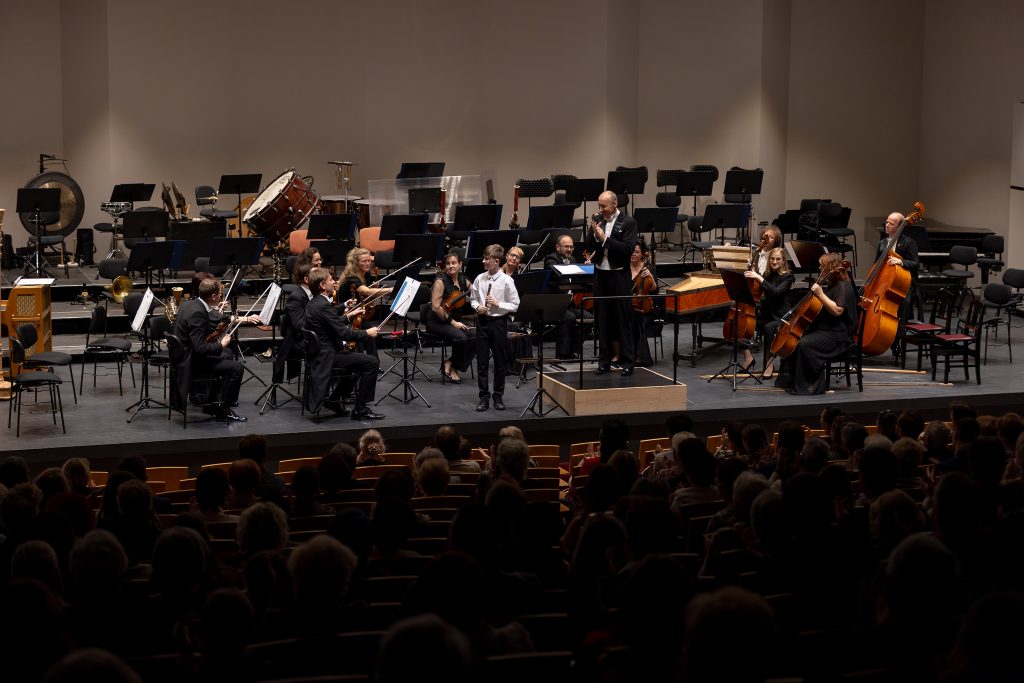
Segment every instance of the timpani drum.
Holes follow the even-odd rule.
[[[305,178],[298,175],[293,168],[282,173],[260,193],[246,211],[242,219],[257,234],[272,244],[288,238],[290,232],[304,223],[317,206],[319,198]]]
[[[332,214],[357,213],[357,228],[367,227],[368,223],[364,221],[369,217],[358,211],[357,200],[361,200],[362,197],[350,195],[347,198],[343,195],[322,195],[320,198],[320,212],[324,214]]]

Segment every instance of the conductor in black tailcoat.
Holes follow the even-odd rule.
[[[379,362],[376,356],[347,350],[346,342],[359,341],[375,338],[378,331],[376,327],[365,330],[354,329],[349,323],[347,315],[341,312],[332,300],[337,286],[336,279],[324,268],[315,268],[310,272],[309,287],[314,296],[306,308],[306,328],[315,334],[320,343],[320,352],[312,364],[308,378],[309,388],[307,396],[306,409],[314,413],[319,411],[321,405],[340,415],[348,414],[340,402],[345,384],[338,381],[329,397],[327,393],[334,370],[349,371],[358,384],[356,404],[351,417],[356,420],[372,420],[383,419],[384,415],[373,412],[368,406],[374,400]],[[355,315],[359,309],[354,309],[348,315]]]
[[[597,299],[595,303],[596,320],[599,330],[600,347],[597,374],[610,372],[613,349],[621,362],[623,376],[632,376],[635,356],[631,330],[631,303],[629,297],[631,290],[629,262],[637,241],[638,230],[635,220],[618,209],[618,200],[616,194],[606,190],[598,198],[599,213],[590,218],[584,246],[591,253],[590,262],[595,265],[595,296],[619,296],[624,298],[609,300]]]
[[[210,341],[206,340],[216,331],[219,320],[226,316],[218,311],[221,297],[222,285],[217,279],[207,278],[199,283],[197,297],[183,303],[175,319],[174,333],[182,342],[184,353],[178,372],[177,395],[172,398],[172,403],[180,407],[191,389],[195,374],[215,374],[221,378],[222,395],[220,402],[206,406],[203,411],[227,422],[245,422],[246,418],[235,413],[231,407],[237,403],[243,372],[242,364],[235,360],[228,347],[231,342],[231,335],[226,333]]]

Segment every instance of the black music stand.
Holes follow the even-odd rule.
[[[155,189],[155,184],[147,183],[123,183],[114,185],[109,202],[127,202],[133,205],[132,210],[135,202],[150,201]]]
[[[537,294],[548,292],[548,286],[552,275],[552,271],[548,269],[542,269],[514,275],[513,280],[520,298]]]
[[[153,211],[129,211],[124,217],[122,236],[126,246],[134,255],[134,247],[138,247],[140,244],[152,242],[161,237],[166,238],[169,232],[169,213],[163,210]],[[158,280],[162,283],[162,269],[176,267],[184,248],[184,240],[179,245],[175,245],[179,250],[178,259],[176,260],[173,253],[164,265],[157,269],[161,276]],[[132,260],[129,256],[129,265],[126,272],[136,272],[131,266]],[[132,246],[128,246],[129,239],[136,241]],[[151,272],[146,283],[150,284]]]
[[[597,201],[601,193],[604,191],[605,183],[603,178],[588,178],[584,179],[570,179],[567,185],[565,196],[565,202],[578,205],[582,203],[583,207],[584,221],[588,215],[587,206],[587,202],[592,201]]]
[[[410,188],[408,191],[408,214],[429,214],[440,213],[442,201],[442,188],[438,187],[429,187],[425,188]]]
[[[531,326],[531,330],[536,329],[539,337],[537,364],[537,373],[538,387],[531,400],[521,414],[522,419],[528,411],[539,417],[543,417],[556,409],[560,409],[568,416],[567,410],[548,392],[543,383],[544,371],[543,338],[548,326],[554,327],[562,321],[572,299],[568,294],[537,293],[523,296],[516,314],[517,321]],[[553,405],[545,411],[543,402],[545,395]]]
[[[460,232],[465,233],[476,231],[496,230],[500,228],[500,218],[503,208],[502,204],[484,204],[482,205],[462,205],[456,206],[451,228],[453,232]]]
[[[355,242],[352,240],[344,240],[328,239],[326,240],[318,240],[313,244],[318,250],[322,258],[322,267],[328,268],[334,266],[339,273],[346,265],[347,256],[355,247]]]
[[[395,263],[407,263],[417,258],[421,258],[425,267],[432,264],[443,263],[444,251],[444,235],[432,233],[412,235],[404,234],[396,235],[393,256]]]
[[[490,245],[495,244],[502,246],[506,253],[512,247],[517,245],[519,235],[517,230],[485,230],[478,232],[471,232],[468,236],[464,259],[481,259],[485,248]]]
[[[32,214],[31,222],[36,226],[36,234],[35,265],[30,269],[31,264],[26,262],[25,275],[41,277],[55,277],[45,268],[42,247],[42,232],[43,224],[42,213],[56,213],[59,219],[61,190],[57,188],[18,188],[17,193],[17,202],[16,209],[18,213],[28,213]]]
[[[354,241],[357,220],[357,215],[353,213],[342,213],[338,214],[314,214],[310,216],[307,231],[307,240],[327,240]]]
[[[392,373],[400,363],[403,367],[399,382],[383,396],[376,401],[375,405],[379,405],[387,398],[398,400],[407,405],[418,397],[428,408],[432,407],[413,382],[418,371],[429,381],[433,381],[417,367],[418,363],[419,341],[417,344],[411,368],[408,350],[408,312],[419,310],[420,306],[430,300],[431,288],[418,282],[416,292],[405,315],[401,315],[403,326],[401,351],[387,351],[386,354],[395,361],[390,367],[380,373],[381,378],[388,374]],[[401,283],[396,281],[396,286],[393,290],[393,295],[397,297],[401,287]],[[401,387],[403,392],[402,398],[393,394]]]
[[[140,412],[149,409],[169,409],[168,405],[150,396],[149,387],[149,373],[150,359],[155,351],[155,341],[150,336],[151,321],[154,316],[150,315],[153,308],[161,303],[155,296],[142,326],[141,353],[143,359],[141,372],[140,391],[140,399],[125,409],[131,413],[126,423],[131,423]]]
[[[426,178],[440,177],[444,175],[445,162],[403,162],[396,178],[401,179]]]
[[[724,231],[728,229],[744,230],[748,220],[749,204],[711,204],[706,206],[703,221],[703,227],[712,229],[721,233],[717,236],[720,244],[725,244]]]
[[[428,214],[422,211],[421,213],[399,214],[391,214],[382,216],[379,240],[395,240],[397,235],[404,234],[427,234]]]
[[[659,207],[655,208],[637,208],[633,215],[638,227],[638,233],[651,233],[651,243],[654,243],[654,233],[660,232],[664,233],[673,232],[678,215],[678,207]]]
[[[220,179],[218,190],[218,194],[235,194],[237,199],[239,230],[239,235],[241,235],[241,226],[243,214],[241,199],[243,194],[254,194],[259,192],[262,179],[262,174],[257,173],[255,174],[238,174],[222,175]]]
[[[788,240],[783,246],[789,256],[790,261],[793,267],[793,272],[808,274],[818,272],[820,257],[828,252],[827,248],[819,242],[799,240]],[[808,277],[808,281],[812,280]]]
[[[680,173],[676,191],[677,196],[685,196],[692,197],[692,210],[691,215],[697,215],[697,210],[696,205],[698,197],[711,195],[715,178],[715,174],[709,171],[690,171]]]
[[[215,238],[211,241],[210,266],[229,266],[235,270],[252,267],[258,265],[260,257],[264,244],[264,237],[249,237],[247,238]]]
[[[750,204],[752,195],[760,194],[763,181],[763,169],[748,170],[744,169],[732,169],[726,172],[724,195],[726,203]],[[748,219],[748,226],[746,230],[746,237],[749,241],[749,219],[752,215],[752,206]]]
[[[733,302],[732,314],[739,320],[739,309],[741,304],[747,305],[756,310],[756,304],[743,271],[722,268],[720,271],[726,290]],[[746,376],[742,378],[740,382],[750,378],[761,385],[761,380],[738,363],[739,334],[734,334],[730,363],[724,368],[710,377],[707,382],[720,378],[730,379],[732,384],[732,391],[736,390],[738,373],[742,372]]]
[[[184,244],[183,241],[146,241],[138,243],[132,248],[126,268],[126,272],[144,272],[146,287],[153,287],[153,272],[162,270],[170,267],[175,249]]]
[[[637,194],[643,194],[646,182],[645,173],[634,171],[609,171],[607,181],[607,189],[618,195],[623,194],[629,196],[629,201],[631,208],[633,205],[633,197]]]

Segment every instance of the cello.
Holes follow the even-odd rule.
[[[770,350],[773,357],[788,358],[795,350],[800,340],[817,317],[824,305],[820,299],[810,291],[794,307],[783,316],[782,324],[773,340]],[[819,275],[815,283],[824,287],[835,273],[848,269],[851,265],[849,261],[842,260],[827,264]]]
[[[891,257],[902,258],[894,251],[904,228],[918,221],[926,210],[923,202],[916,202],[913,209],[900,224],[892,236],[888,249],[878,256],[865,280],[860,304],[864,311],[864,322],[861,340],[864,355],[873,356],[880,355],[890,348],[897,335],[900,321],[899,308],[906,296],[912,283],[912,274],[906,269],[897,265],[887,263]]]

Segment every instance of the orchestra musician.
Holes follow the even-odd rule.
[[[647,329],[654,322],[653,299],[633,299],[632,304],[631,326],[635,353],[635,361],[637,365],[648,366],[654,363],[647,338]],[[638,296],[654,294],[658,294],[658,285],[647,264],[649,252],[642,238],[637,242],[630,259],[631,294]]]
[[[375,277],[377,270],[374,265],[374,258],[372,253],[364,248],[356,248],[349,251],[346,261],[346,266],[339,278],[341,293],[338,299],[356,298],[360,302],[386,294],[392,288],[370,287],[372,283],[371,278]],[[369,354],[378,355],[375,339],[367,339],[360,345],[360,349]]]
[[[377,420],[385,418],[369,407],[375,396],[379,359],[374,355],[347,351],[346,342],[371,339],[377,336],[378,330],[375,326],[366,330],[353,329],[347,321],[361,311],[358,307],[346,313],[333,304],[337,282],[327,269],[320,268],[311,269],[308,286],[314,295],[306,310],[306,328],[316,335],[320,343],[320,353],[313,363],[306,381],[309,382],[306,409],[316,414],[322,406],[339,415],[348,414],[341,401],[347,383],[338,382],[329,396],[327,392],[333,372],[337,370],[349,371],[358,384],[356,402],[351,414],[353,420]]]
[[[776,385],[787,389],[788,393],[806,395],[825,393],[828,382],[825,372],[827,360],[848,348],[853,340],[858,322],[857,296],[845,267],[833,274],[833,283],[825,290],[817,282],[810,288],[811,295],[819,299],[823,307],[799,341],[794,351],[783,363]],[[830,253],[822,255],[819,261],[819,270],[823,272],[841,262],[841,254]]]
[[[462,322],[463,317],[472,313],[471,304],[469,296],[470,284],[462,271],[462,262],[460,252],[453,250],[445,256],[443,272],[439,273],[433,283],[431,290],[431,305],[425,321],[426,331],[445,339],[451,348],[451,355],[445,360],[443,372],[453,384],[461,384],[460,373],[468,370],[475,354],[475,331]],[[446,307],[446,303],[451,303],[450,310]]]
[[[282,330],[283,340],[274,363],[272,381],[279,384],[283,379],[286,366],[293,360],[294,352],[302,349],[302,334],[306,324],[306,308],[313,296],[309,286],[309,276],[311,269],[311,264],[304,262],[296,266],[292,275],[294,284],[288,293],[285,303],[285,315],[282,320]],[[290,371],[289,375],[293,377],[295,373]]]
[[[634,219],[618,209],[618,198],[614,192],[604,191],[598,198],[599,213],[591,217],[585,247],[592,254],[591,262],[595,264],[595,295],[599,297],[616,296],[624,298],[605,300],[597,299],[595,303],[596,322],[599,327],[600,347],[597,374],[610,373],[615,345],[622,367],[622,376],[633,375],[634,357],[633,339],[631,331],[631,306],[629,297],[631,289],[628,265],[637,241],[637,225]]]
[[[561,322],[556,326],[556,357],[560,360],[573,360],[576,356],[576,351],[580,346],[580,328],[576,321],[583,319],[594,319],[591,311],[585,310],[573,302],[568,307]],[[545,269],[552,270],[552,292],[561,291],[555,281],[563,277],[553,267],[557,265],[572,265],[577,263],[574,254],[574,242],[572,236],[568,234],[563,234],[557,239],[554,252],[545,257],[544,264]],[[584,292],[589,295],[590,291]]]
[[[761,242],[755,252],[755,257],[751,265],[751,270],[759,274],[764,274],[768,267],[769,257],[770,253],[773,249],[782,247],[783,237],[779,228],[775,224],[765,228],[761,235]]]
[[[228,348],[232,341],[232,335],[228,333],[226,328],[234,319],[221,311],[222,303],[223,285],[213,276],[202,279],[198,284],[196,297],[183,302],[175,319],[174,333],[181,341],[184,348],[184,355],[178,370],[177,394],[173,401],[180,407],[184,405],[184,397],[189,395],[195,374],[214,374],[221,378],[219,385],[222,390],[219,402],[210,402],[211,396],[207,398],[208,405],[204,406],[203,411],[224,422],[244,422],[248,419],[235,413],[232,407],[237,404],[243,373],[243,365],[234,358],[233,352]],[[256,322],[259,316],[249,316],[241,320],[245,322]],[[214,336],[223,322],[225,328],[220,336]]]
[[[919,300],[920,295],[918,289],[919,253],[918,246],[915,240],[905,234],[901,234],[894,248],[891,243],[894,234],[905,219],[904,214],[897,212],[892,212],[887,218],[885,224],[886,237],[879,241],[876,253],[876,259],[887,251],[895,251],[896,255],[888,258],[889,265],[902,267],[910,272],[911,278],[911,284],[906,296],[899,306],[899,329],[892,345],[893,356],[900,357],[899,343],[914,302]]]
[[[525,252],[518,245],[510,247],[505,256],[505,262],[501,269],[505,273],[510,276],[514,276],[518,274],[521,266],[523,257]]]
[[[322,266],[322,256],[319,251],[315,246],[310,246],[301,253],[298,257],[293,271],[300,265],[303,263],[309,264],[311,268],[318,268]]]
[[[769,249],[766,270],[759,272],[752,269],[745,271],[744,276],[749,280],[758,282],[763,292],[758,307],[756,322],[756,330],[761,333],[764,347],[769,349],[780,324],[781,319],[788,310],[788,293],[796,280],[794,274],[789,270],[784,249],[776,247]],[[754,364],[754,359],[749,348],[744,347],[744,369],[749,370]],[[763,370],[763,377],[769,378],[773,376],[774,360],[770,360]]]
[[[511,357],[508,335],[508,317],[517,311],[520,303],[519,296],[512,278],[500,269],[500,265],[504,250],[500,244],[487,245],[483,252],[484,272],[477,276],[471,288],[471,302],[474,310],[478,315],[476,340],[477,374],[479,393],[478,411],[488,411],[490,398],[496,410],[504,410],[503,395],[506,371]],[[494,358],[494,373],[493,394],[488,391],[488,362],[491,354]]]

